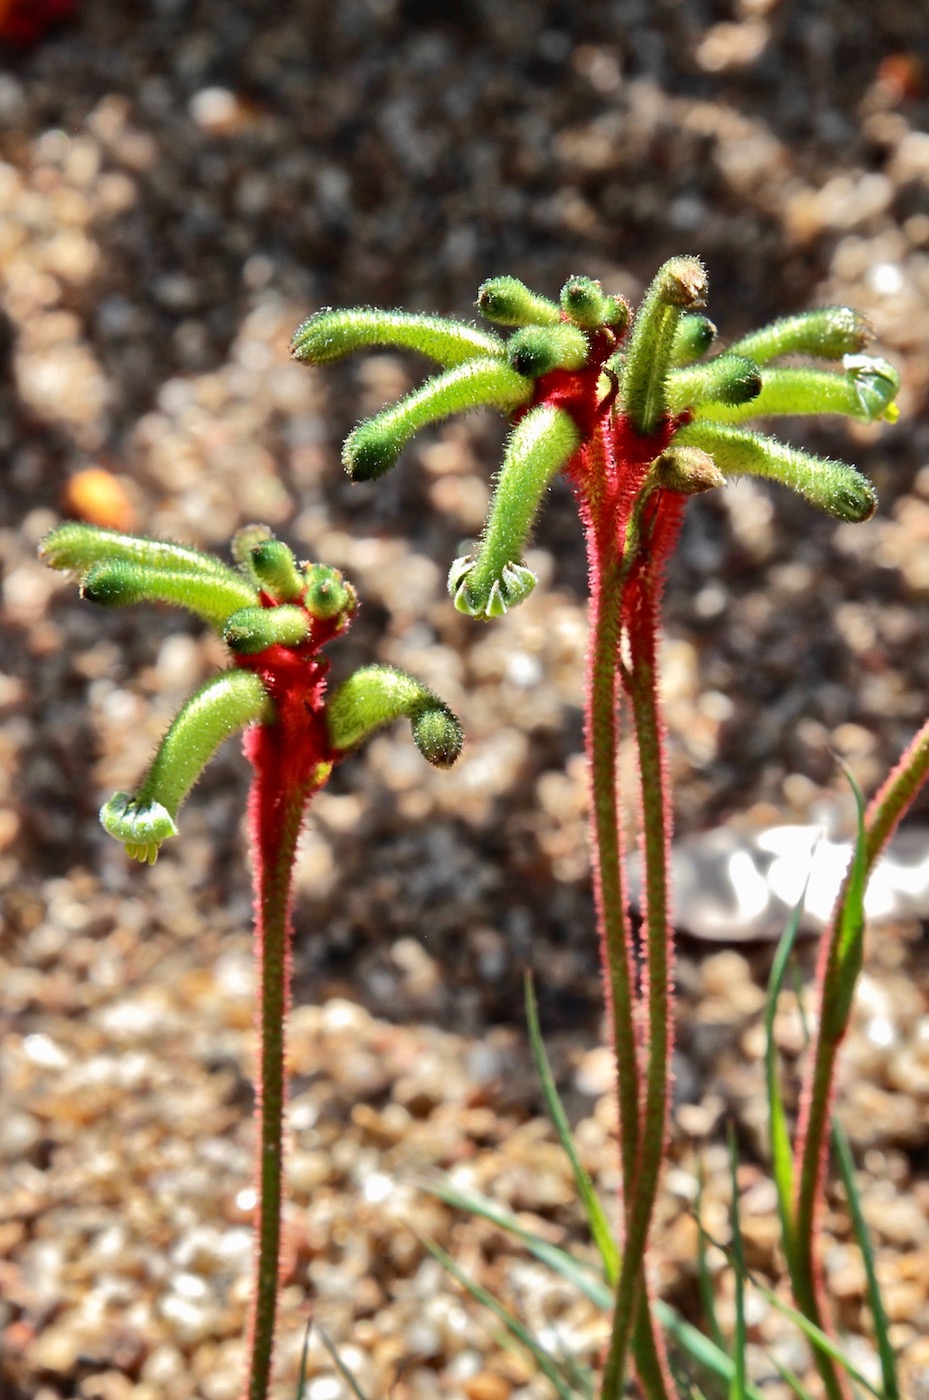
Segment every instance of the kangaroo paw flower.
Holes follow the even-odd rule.
[[[407,673],[395,668],[374,665],[359,669],[337,689],[328,703],[326,713],[330,738],[334,749],[341,751],[355,748],[378,729],[402,717],[410,719],[414,741],[427,761],[438,767],[450,767],[460,755],[463,738],[460,724],[450,709],[427,687]]]
[[[387,345],[417,351],[448,368],[472,359],[503,356],[504,345],[497,337],[464,324],[439,318],[371,308],[359,308],[351,310],[324,310],[302,323],[295,335],[291,349],[293,357],[304,362],[320,364],[335,360],[360,349]]]
[[[452,564],[448,577],[448,588],[457,610],[473,617],[493,618],[503,616],[509,609],[525,600],[537,585],[537,576],[524,564],[508,561],[502,567],[498,576],[486,587],[486,581],[476,574],[476,558],[470,555],[458,557]]]
[[[348,438],[343,449],[342,460],[348,475],[355,481],[372,480],[384,474],[394,465],[410,438],[421,428],[456,413],[487,405],[509,413],[527,402],[531,394],[531,385],[527,379],[500,361],[477,358],[437,376],[396,404],[358,426]]]
[[[154,864],[162,841],[178,834],[175,822],[165,807],[157,801],[142,802],[127,792],[116,792],[100,809],[100,821],[107,833],[124,844],[128,856],[143,863]]]

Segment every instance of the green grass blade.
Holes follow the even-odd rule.
[[[877,1278],[872,1240],[862,1210],[859,1194],[854,1179],[854,1163],[847,1135],[837,1120],[833,1123],[832,1136],[833,1152],[846,1190],[855,1236],[862,1256],[866,1274],[869,1300],[879,1355],[885,1400],[900,1400],[894,1351],[889,1338],[889,1322],[883,1303]]]
[[[791,1369],[772,1355],[768,1354],[768,1358],[775,1367],[782,1378],[800,1400],[814,1400],[813,1395]]]
[[[726,1353],[725,1340],[717,1318],[712,1283],[707,1258],[707,1238],[702,1226],[702,1206],[704,1183],[703,1163],[701,1158],[698,1165],[695,1209],[698,1228],[697,1253],[697,1275],[698,1287],[706,1323],[713,1341],[722,1353]]]
[[[584,1297],[605,1312],[611,1310],[613,1299],[612,1290],[582,1261],[547,1241],[538,1239],[513,1213],[477,1192],[454,1187],[442,1182],[420,1183],[424,1189],[453,1207],[485,1219],[519,1240],[531,1254],[577,1288]],[[655,1314],[665,1334],[694,1361],[717,1379],[728,1385],[733,1373],[733,1364],[724,1349],[678,1315],[671,1306],[658,1299],[655,1304]],[[747,1400],[763,1400],[761,1392],[747,1384],[746,1391]]]
[[[301,1353],[298,1380],[298,1387],[295,1400],[305,1400],[306,1376],[310,1337],[313,1325],[312,1316],[308,1321],[305,1331]]]
[[[690,1358],[712,1375],[726,1384],[731,1385],[735,1369],[733,1359],[690,1323],[680,1317],[671,1306],[658,1299],[655,1304],[655,1314],[666,1336],[688,1354]],[[746,1381],[745,1390],[746,1400],[764,1400],[763,1393],[750,1383]]]
[[[612,1304],[612,1291],[585,1263],[559,1247],[534,1235],[513,1213],[479,1193],[455,1187],[443,1182],[429,1182],[422,1184],[428,1192],[452,1207],[484,1219],[518,1239],[536,1258],[575,1286],[581,1294],[603,1311],[608,1311]]]
[[[734,1126],[730,1123],[728,1131],[730,1159],[731,1197],[730,1215],[732,1236],[732,1256],[735,1275],[735,1308],[736,1316],[732,1350],[734,1367],[729,1390],[729,1400],[745,1400],[746,1373],[745,1368],[747,1337],[745,1314],[745,1262],[739,1213],[737,1172],[738,1160]]]
[[[812,1345],[842,1366],[852,1381],[859,1385],[878,1400],[885,1400],[883,1393],[862,1374],[843,1351],[840,1345],[791,1305],[757,1280],[753,1278],[753,1285],[770,1304],[796,1325],[801,1330]]]
[[[335,1345],[321,1326],[314,1324],[333,1364],[348,1387],[355,1400],[368,1400],[348,1367],[342,1359]]]
[[[529,1352],[539,1369],[552,1384],[560,1400],[577,1400],[576,1394],[570,1389],[556,1360],[537,1340],[520,1320],[487,1290],[466,1275],[448,1253],[433,1241],[422,1239],[423,1245],[457,1282],[470,1293],[473,1298],[489,1309],[505,1327]]]
[[[604,1209],[588,1173],[579,1159],[569,1124],[557,1089],[543,1042],[531,973],[527,971],[525,978],[525,1003],[530,1043],[546,1106],[562,1146],[570,1162],[579,1196],[584,1207],[592,1237],[601,1259],[605,1277],[610,1285],[615,1285],[619,1272],[620,1259],[619,1252]]]
[[[794,1227],[793,1214],[794,1187],[793,1168],[793,1152],[778,1074],[778,1057],[774,1034],[774,1024],[778,1002],[798,932],[806,897],[808,880],[779,941],[767,989],[764,1021],[765,1039],[765,1066],[773,1179],[776,1187],[784,1248],[789,1261],[792,1255]]]

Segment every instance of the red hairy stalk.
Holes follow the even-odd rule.
[[[257,672],[275,704],[276,722],[254,726],[245,733],[244,750],[254,769],[248,809],[255,892],[255,946],[259,980],[257,1016],[258,1062],[255,1078],[259,1133],[256,1272],[251,1304],[247,1400],[265,1400],[271,1378],[280,1264],[285,1102],[285,1027],[291,1001],[291,913],[293,864],[299,832],[310,799],[326,782],[336,756],[331,749],[323,708],[327,660],[276,644],[258,655],[241,657],[237,663]],[[313,653],[331,636],[332,626],[314,621]]]

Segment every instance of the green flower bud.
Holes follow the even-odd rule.
[[[382,475],[394,465],[410,438],[421,428],[456,413],[470,410],[482,405],[493,406],[508,414],[529,399],[532,391],[530,382],[500,361],[475,359],[435,377],[397,403],[357,426],[344,445],[342,459],[348,475],[355,481],[372,480]]]
[[[357,596],[353,587],[347,583],[339,570],[322,564],[309,564],[305,570],[306,591],[304,597],[304,606],[312,616],[321,619],[330,619],[341,613],[348,615],[354,612],[357,606]]]
[[[702,493],[725,484],[725,477],[710,454],[696,447],[677,446],[673,444],[656,458],[652,466],[656,484],[684,495],[693,495]]]
[[[452,767],[460,755],[463,744],[463,731],[455,715],[443,704],[424,711],[412,721],[412,735],[415,743],[424,758],[434,766],[442,769]]]
[[[286,604],[271,608],[253,607],[242,608],[230,616],[223,627],[223,637],[227,645],[237,654],[250,655],[257,654],[276,644],[294,648],[307,640],[310,628],[309,620],[303,608]]]
[[[534,379],[554,369],[578,369],[586,363],[589,349],[586,338],[579,328],[563,323],[546,328],[533,326],[514,332],[507,344],[507,358],[513,369],[521,375]]]
[[[329,362],[360,349],[385,345],[416,351],[449,368],[475,358],[501,357],[504,344],[497,337],[467,325],[439,318],[398,311],[384,311],[373,308],[357,308],[352,310],[323,310],[303,323],[298,329],[291,348],[294,357],[304,362],[317,364]]]
[[[712,405],[706,411],[711,417],[715,404],[732,405],[743,404],[757,398],[762,389],[762,375],[758,365],[745,357],[726,353],[706,363],[670,371],[666,384],[667,405],[670,411],[678,412],[698,404]]]
[[[304,583],[291,550],[281,541],[270,539],[258,543],[251,549],[251,563],[253,571],[263,591],[280,603],[296,601],[302,595]]]
[[[330,738],[335,749],[344,750],[355,748],[378,729],[404,716],[411,721],[414,741],[427,761],[439,767],[450,767],[459,756],[463,739],[460,725],[450,709],[427,687],[410,675],[396,668],[375,665],[361,668],[340,686],[327,703],[326,714]]]
[[[199,574],[149,566],[117,557],[94,564],[83,577],[81,588],[82,597],[106,607],[123,606],[143,601],[168,603],[185,608],[218,629],[233,611],[254,602],[256,593],[244,580],[230,570],[223,574]]]
[[[233,557],[239,567],[251,581],[258,585],[258,580],[252,565],[252,551],[260,544],[274,539],[273,534],[269,527],[263,524],[250,524],[239,529],[233,537],[231,547]]]
[[[577,325],[584,329],[608,327],[616,331],[624,330],[629,318],[629,306],[622,297],[605,295],[599,282],[584,276],[575,276],[568,279],[561,291],[560,302],[562,311]]]
[[[476,304],[486,319],[494,323],[507,326],[555,325],[560,322],[559,308],[551,301],[534,293],[518,279],[506,275],[486,280],[479,289]]]
[[[684,365],[701,358],[709,349],[717,333],[717,328],[706,316],[692,313],[685,313],[679,320],[673,338],[671,352],[671,364],[675,366]]]

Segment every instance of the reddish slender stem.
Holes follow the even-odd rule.
[[[322,742],[314,743],[314,725],[323,734],[322,721],[295,708],[303,734],[291,734],[290,709],[285,699],[282,722],[256,727],[246,733],[245,750],[255,769],[249,805],[250,836],[255,868],[255,945],[259,973],[257,1097],[259,1120],[257,1231],[255,1277],[250,1316],[247,1400],[266,1400],[271,1383],[280,1269],[282,1204],[284,1179],[285,1029],[290,1006],[292,874],[297,841],[307,804],[328,776],[332,763],[319,760]]]

